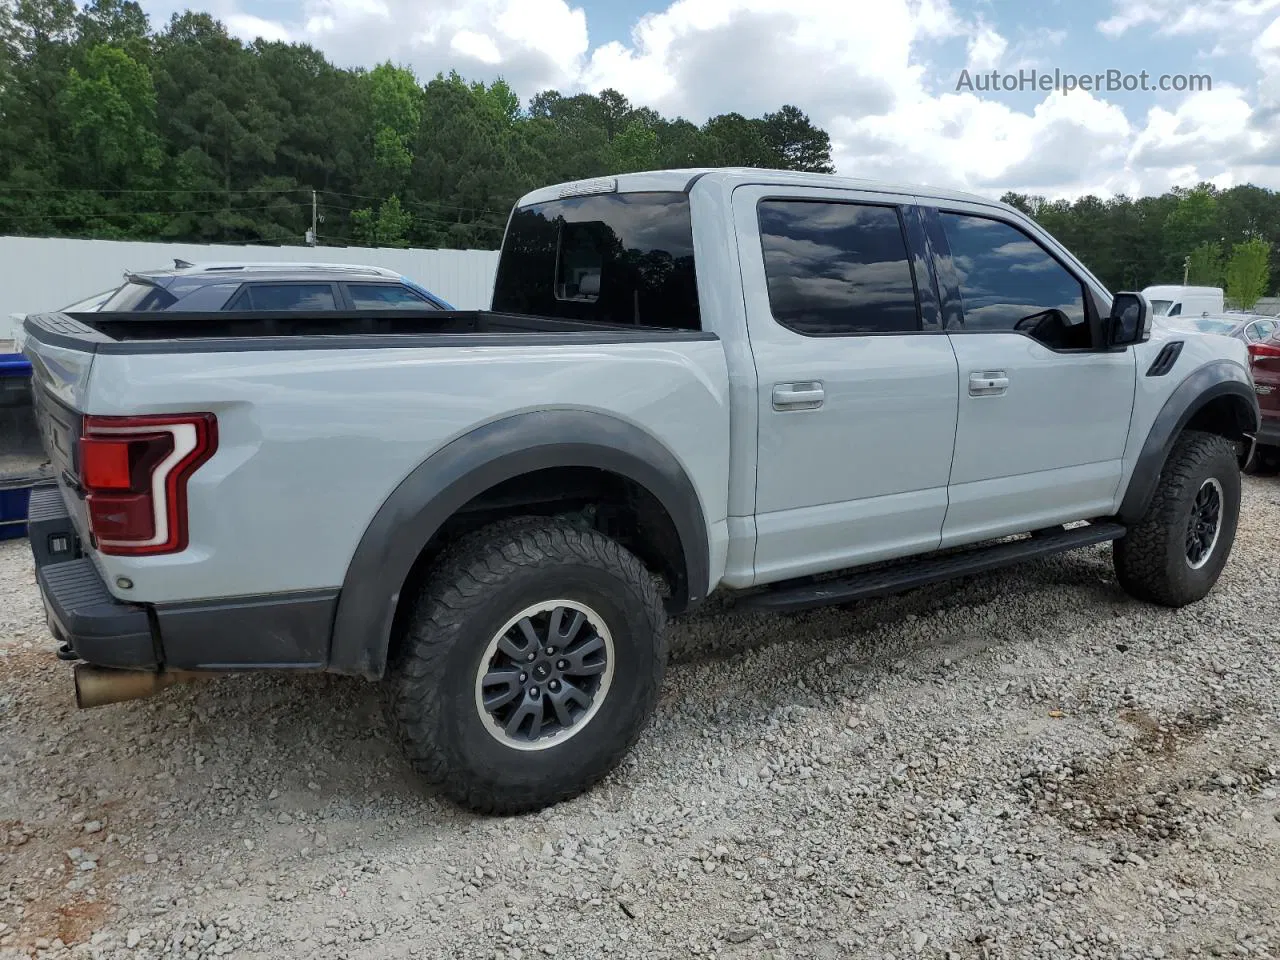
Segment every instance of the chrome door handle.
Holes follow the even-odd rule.
[[[825,398],[825,393],[821,382],[811,382],[785,383],[775,384],[772,395],[773,410],[799,410],[820,408]]]
[[[969,379],[969,396],[994,396],[1006,393],[1009,385],[1009,379],[1004,371],[982,371],[978,372],[971,372]]]

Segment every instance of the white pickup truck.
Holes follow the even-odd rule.
[[[1257,429],[1258,407],[1243,342],[1210,335],[1151,331],[1149,303],[1139,294],[1112,294],[1066,250],[1016,209],[976,196],[807,174],[731,169],[661,171],[548,187],[522,197],[509,217],[489,312],[49,313],[25,320],[39,425],[59,479],[32,496],[30,531],[39,582],[61,657],[74,662],[78,703],[86,707],[146,695],[181,679],[264,669],[329,671],[385,681],[408,760],[459,803],[488,812],[530,811],[582,792],[614,768],[647,726],[665,670],[665,622],[718,590],[767,612],[846,602],[1112,540],[1118,584],[1138,599],[1177,606],[1205,597],[1229,557],[1241,502],[1236,447]]]

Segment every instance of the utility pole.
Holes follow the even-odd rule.
[[[317,245],[317,229],[318,223],[317,192],[313,187],[311,193],[311,210],[312,214],[311,223],[311,227],[307,234],[306,241],[308,245],[313,247]]]

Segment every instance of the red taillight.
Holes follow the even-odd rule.
[[[126,417],[85,416],[79,450],[81,481],[85,489],[90,528],[101,553],[119,555],[146,555],[182,551],[188,544],[186,488],[190,475],[213,455],[217,446],[216,418],[211,414]]]
[[[1280,359],[1280,344],[1266,343],[1250,343],[1247,348],[1251,360],[1255,360],[1264,358],[1273,359]]]

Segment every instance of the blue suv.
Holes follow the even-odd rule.
[[[129,311],[164,311],[201,312],[232,311],[304,311],[394,309],[417,310],[454,310],[450,304],[394,271],[380,267],[326,263],[254,262],[193,264],[177,259],[173,268],[127,273],[125,282],[95,309],[104,312]]]

